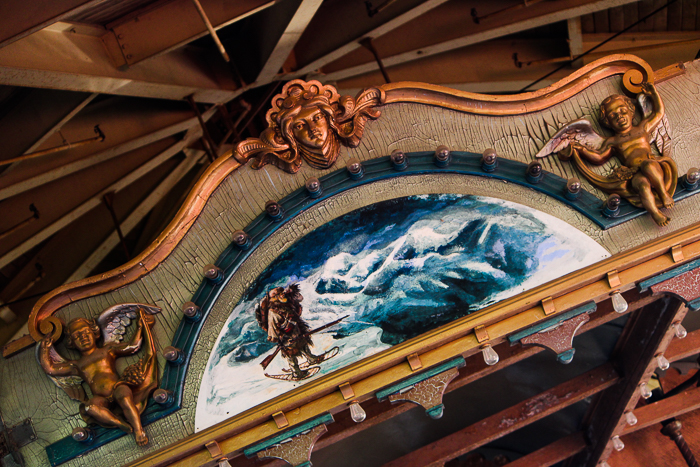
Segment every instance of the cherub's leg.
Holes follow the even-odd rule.
[[[133,395],[131,388],[125,384],[121,384],[114,389],[114,398],[123,410],[126,419],[133,428],[136,442],[140,446],[145,446],[148,442],[148,438],[141,423],[139,410],[134,402]]]
[[[641,171],[649,181],[652,187],[659,197],[665,207],[669,208],[674,206],[674,200],[667,192],[665,187],[664,174],[662,167],[656,160],[644,160],[640,166]]]
[[[639,194],[643,207],[649,212],[656,223],[661,226],[664,226],[671,220],[659,211],[656,205],[656,201],[649,180],[641,173],[637,173],[632,180],[632,185]]]
[[[112,413],[109,409],[109,403],[105,397],[95,396],[85,404],[85,412],[100,424],[106,426],[114,426],[128,433],[132,433],[133,431],[132,427]]]

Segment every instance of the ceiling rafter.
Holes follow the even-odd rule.
[[[145,60],[170,52],[206,35],[208,31],[191,0],[176,0],[161,5],[157,8],[148,7],[139,12],[135,12],[129,15],[127,20],[119,20],[107,25],[108,34],[118,45],[119,57],[114,57],[119,65],[131,66]],[[222,28],[250,16],[275,4],[278,0],[249,0],[229,2],[223,2],[219,0],[199,0],[215,30]]]
[[[120,228],[124,236],[128,235],[141,221],[177,184],[201,159],[205,155],[205,151],[183,148],[186,158],[157,185],[151,192],[120,224]],[[120,240],[118,233],[115,229],[71,275],[65,282],[72,282],[87,277],[114,248],[119,244]]]
[[[365,38],[374,38],[384,35],[422,15],[446,2],[448,0],[429,0],[397,16],[377,27],[360,35],[354,40],[338,48],[307,64],[292,74],[293,77],[300,77],[313,72],[353,51],[361,47],[360,41]]]
[[[444,42],[423,47],[388,57],[382,59],[384,66],[389,67],[417,60],[472,45],[519,32],[580,16],[586,14],[638,1],[639,0],[563,0],[556,2],[542,2],[513,14],[495,18],[487,23],[477,32]],[[323,78],[326,81],[336,81],[378,70],[378,64],[373,61],[364,64],[351,67],[326,74]]]
[[[176,134],[195,128],[199,128],[197,116],[188,119],[107,149],[36,176],[0,189],[0,201],[66,176],[142,147]],[[206,123],[216,112],[216,107],[213,107],[202,113],[202,118]]]
[[[125,188],[178,153],[201,137],[202,130],[197,126],[190,129],[182,140],[174,144],[167,149],[116,182],[105,188],[66,214],[0,257],[0,269],[4,267],[46,239],[101,203],[103,195],[109,192],[117,192]]]
[[[3,12],[0,22],[0,49],[12,43],[55,23],[100,4],[104,0],[54,0],[46,2],[19,0],[3,0],[2,4]]]
[[[208,53],[180,50],[165,54],[121,71],[116,68],[101,39],[92,35],[42,30],[0,49],[0,84],[129,96],[180,100],[191,94],[197,102],[214,103],[228,102],[243,91],[233,80],[229,72],[215,67],[216,62],[209,59]]]
[[[261,83],[268,83],[275,79],[279,71],[298,41],[304,31],[322,3],[322,0],[303,0],[285,29],[257,77],[256,82]]]
[[[65,114],[60,120],[44,131],[42,135],[38,137],[32,145],[22,153],[25,155],[39,150],[40,146],[49,138],[58,131],[69,121],[76,115],[96,97],[99,95],[96,93],[92,93],[86,97]],[[7,173],[9,171],[14,169],[21,161],[17,161],[7,167],[3,173]],[[35,125],[31,125],[34,129]]]

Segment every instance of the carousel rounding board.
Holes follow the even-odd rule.
[[[363,420],[362,402],[374,397],[420,404],[433,419],[443,414],[442,394],[464,364],[464,358],[481,352],[489,365],[499,361],[492,347],[509,339],[514,345],[554,326],[570,328],[567,345],[545,344],[565,363],[574,358],[571,339],[599,303],[659,276],[665,280],[695,271],[700,253],[698,178],[700,132],[693,118],[699,106],[700,64],[693,62],[654,73],[639,57],[615,54],[590,64],[560,82],[535,92],[511,96],[483,96],[420,83],[396,83],[365,90],[354,99],[316,81],[290,81],[272,100],[267,129],[259,139],[248,139],[212,164],[166,231],[142,255],[115,271],[64,286],[43,297],[31,314],[28,336],[7,345],[1,363],[0,407],[6,428],[30,418],[36,438],[15,449],[26,465],[213,465],[240,455],[283,458],[293,465],[307,465],[312,447],[338,413],[349,409],[355,421]]]

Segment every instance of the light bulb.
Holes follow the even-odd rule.
[[[660,370],[666,370],[670,367],[670,363],[664,355],[660,355],[656,357],[657,365]]]
[[[617,451],[619,451],[623,450],[625,446],[619,436],[614,436],[612,439],[613,448]]]
[[[631,412],[626,412],[625,415],[626,421],[628,425],[633,426],[637,424],[638,420],[634,413],[630,411]]]
[[[645,399],[649,399],[652,395],[652,390],[648,387],[647,383],[641,383],[639,387],[640,387],[640,392],[641,396]]]
[[[490,344],[484,344],[481,348],[485,363],[490,366],[496,365],[499,361],[499,356],[495,350],[494,350]]]
[[[614,311],[618,313],[622,313],[626,312],[628,308],[628,304],[622,295],[618,292],[612,293],[612,303]]]
[[[227,459],[222,459],[221,461],[220,459],[218,466],[221,467],[231,467],[231,466]]]
[[[366,413],[357,401],[352,401],[349,405],[350,412],[352,420],[358,423],[363,422],[366,418]]]
[[[687,334],[687,330],[683,327],[681,323],[673,323],[672,326],[674,330],[675,336],[680,339],[686,338]]]

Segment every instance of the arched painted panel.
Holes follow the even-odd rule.
[[[522,205],[492,198],[446,194],[414,196],[382,202],[349,213],[322,226],[304,237],[272,263],[259,277],[232,311],[219,336],[209,359],[201,385],[195,422],[196,430],[201,430],[271,399],[308,382],[475,311],[608,257],[608,252],[586,235],[558,219]],[[311,368],[318,367],[317,374],[299,381],[274,379],[269,376],[289,377],[291,360],[280,355],[264,371],[259,364],[277,348],[255,319],[255,308],[274,287],[287,287],[296,283],[303,298],[303,319],[312,330],[346,316],[339,324],[312,336],[311,353],[320,354],[338,347],[338,355]]]

